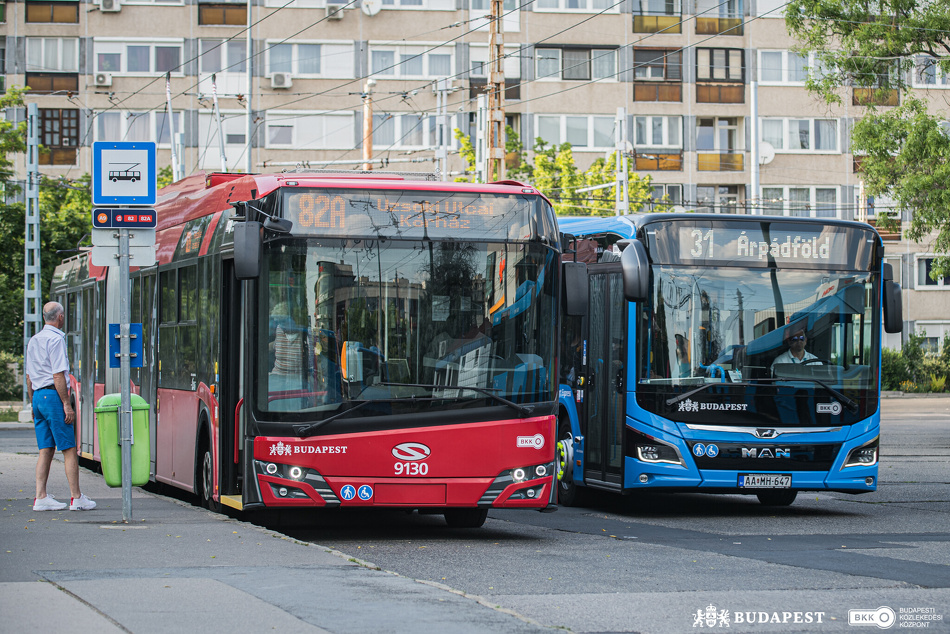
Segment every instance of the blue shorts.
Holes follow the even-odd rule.
[[[55,390],[46,389],[33,392],[32,404],[36,438],[39,449],[52,448],[57,448],[61,451],[76,447],[75,432],[75,425],[66,425],[64,408],[58,394]]]

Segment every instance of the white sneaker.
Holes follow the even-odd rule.
[[[33,511],[39,511],[63,510],[68,506],[66,503],[57,501],[52,495],[48,494],[43,498],[34,500]]]
[[[84,493],[78,498],[71,498],[71,502],[68,508],[72,511],[83,510],[93,510],[96,506],[96,502],[88,498]]]

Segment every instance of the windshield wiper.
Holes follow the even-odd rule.
[[[514,409],[522,415],[530,415],[534,410],[534,406],[526,406],[515,403],[496,394],[492,394],[493,389],[468,386],[428,384],[417,384],[382,382],[376,385],[395,387],[413,387],[417,388],[471,390],[482,394],[498,402],[508,406]]]
[[[676,396],[666,400],[667,406],[671,406],[711,387],[718,386],[718,387],[727,386],[753,386],[754,384],[746,382],[734,382],[730,383],[722,382],[716,382],[712,383],[707,383],[699,387],[685,393]]]
[[[379,402],[372,400],[364,400],[354,406],[339,412],[327,418],[308,425],[298,425],[294,426],[294,432],[301,438],[312,436],[317,429],[345,415],[360,409],[370,403]]]
[[[841,392],[830,386],[821,380],[809,377],[797,377],[793,378],[764,378],[756,379],[756,381],[762,381],[775,383],[780,381],[784,382],[807,381],[812,382],[819,385],[836,398],[842,401],[845,406],[852,414],[856,414],[859,410],[859,406],[857,402],[853,400]]]

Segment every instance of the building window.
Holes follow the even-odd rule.
[[[634,101],[651,101],[678,102],[682,100],[682,51],[674,49],[634,49]]]
[[[682,148],[682,117],[676,116],[638,116],[634,118],[635,139],[634,143],[635,147],[663,147]]]
[[[683,199],[683,186],[678,184],[656,184],[651,186],[651,201],[648,209],[653,210],[659,205],[682,205]]]
[[[581,115],[537,115],[536,120],[537,136],[552,146],[558,146],[566,142],[576,149],[603,150],[615,147],[614,134],[615,117],[609,117]]]
[[[26,2],[26,12],[25,21],[28,23],[79,23],[79,3],[57,0],[49,2],[34,2],[30,1]]]
[[[635,0],[633,10],[633,31],[640,33],[662,33],[666,34],[681,33],[682,19],[682,8],[680,0]]]
[[[133,112],[104,111],[96,114],[96,141],[120,141],[153,142],[166,146],[170,145],[170,129],[165,112]],[[175,112],[175,128],[176,134],[182,132],[182,112]]]
[[[934,256],[916,256],[916,269],[917,273],[916,278],[915,290],[932,290],[939,289],[943,290],[950,289],[950,275],[933,279],[931,275],[935,258]]]
[[[547,11],[605,12],[606,13],[619,13],[619,8],[613,0],[537,0],[535,10],[540,12]]]
[[[291,148],[297,150],[332,149],[353,149],[355,134],[355,120],[352,112],[327,114],[323,113],[269,111],[267,115],[266,130],[267,130],[266,141],[268,148]],[[376,141],[374,132],[374,145]]]
[[[612,79],[616,77],[616,49],[566,48],[537,48],[536,52],[537,66],[537,75],[540,80],[544,78],[566,80],[589,80]]]
[[[837,205],[837,187],[830,187],[771,186],[762,188],[762,199],[760,207],[764,213],[800,217],[835,218],[840,217]]]
[[[374,116],[373,144],[374,148],[386,149],[393,148],[432,148],[439,145],[437,125],[437,118],[433,116],[414,114],[383,114]],[[450,141],[450,147],[455,147],[454,141]],[[352,147],[351,143],[346,147]]]
[[[245,26],[247,23],[248,13],[246,4],[199,4],[198,11],[198,24],[201,25],[213,26],[217,25],[226,26]]]
[[[783,50],[768,51],[760,49],[759,54],[758,74],[759,82],[765,85],[780,85],[784,84],[801,86],[807,81],[809,72],[809,55],[801,55],[793,51]]]
[[[695,12],[696,28],[696,33],[706,35],[731,35],[738,36],[743,35],[743,10],[741,0],[696,0]]]
[[[950,87],[950,79],[945,71],[940,68],[938,58],[927,55],[918,55],[915,59],[915,69],[913,75],[913,86],[923,88],[945,88]]]
[[[761,119],[761,136],[762,140],[771,144],[776,151],[788,153],[809,153],[838,152],[838,121],[834,119]]]
[[[394,48],[372,47],[370,53],[371,74],[384,77],[417,78],[434,78],[450,76],[454,74],[454,48],[450,47],[432,48],[436,45],[424,46],[406,46]]]
[[[26,38],[26,72],[78,72],[79,44],[78,38],[31,38]]]
[[[264,6],[269,7],[290,8],[312,9],[313,8],[324,8],[327,4],[326,0],[291,0],[288,4],[287,0],[265,0]]]
[[[739,119],[735,118],[698,118],[697,123],[697,169],[701,171],[742,171],[744,167],[743,154],[739,149],[742,145],[740,139]]]
[[[291,73],[293,77],[353,78],[354,74],[353,47],[352,43],[344,44],[310,43],[298,42],[300,43],[279,43],[269,44],[267,55],[267,73],[270,75],[278,72]]]
[[[246,41],[242,40],[200,40],[199,72],[206,74],[227,72],[238,73],[246,73]]]
[[[704,81],[744,82],[743,50],[739,49],[721,49],[699,48],[697,52],[697,80]]]
[[[701,185],[697,187],[697,212],[727,213],[732,214],[741,212],[738,206],[740,186],[736,185],[729,185],[707,186]]]
[[[77,157],[77,148],[79,144],[79,109],[39,109],[38,114],[40,133],[40,143],[45,150],[39,154],[39,163],[43,165],[75,165]]]
[[[137,42],[104,40],[97,39],[94,43],[96,66],[96,72],[104,72],[125,75],[150,75],[168,73],[181,74],[182,49],[183,45],[181,40],[157,42],[141,41]]]

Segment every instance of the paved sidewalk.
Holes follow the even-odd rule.
[[[109,489],[100,476],[82,468],[80,478],[83,491],[99,504],[90,512],[33,512],[35,454],[0,453],[0,612],[5,632],[162,632],[325,632],[361,634],[369,632],[431,632],[512,633],[549,631],[522,618],[499,611],[453,591],[381,571],[320,546],[298,542],[257,526],[133,488],[133,523],[122,524],[121,489]],[[50,492],[68,502],[68,492],[61,460],[55,461],[50,476]]]

